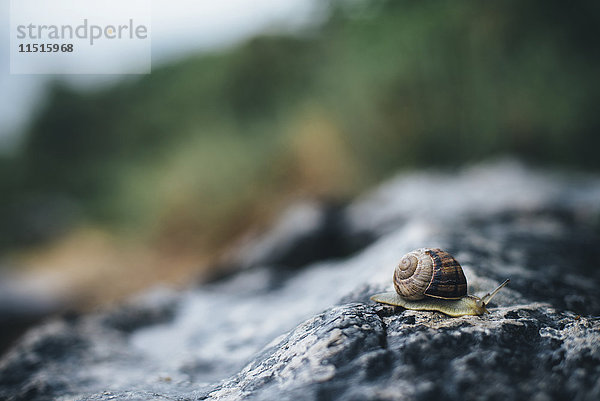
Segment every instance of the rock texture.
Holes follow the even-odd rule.
[[[454,174],[432,172],[401,175],[343,209],[304,203],[289,212],[271,233],[240,248],[227,262],[244,269],[209,285],[178,292],[162,289],[149,292],[116,310],[83,316],[63,316],[31,330],[0,362],[0,399],[15,400],[271,400],[313,400],[317,399],[376,400],[449,399],[600,400],[600,177],[567,175],[528,169],[517,163],[506,161],[473,167]],[[436,312],[416,312],[375,304],[368,299],[372,293],[391,289],[391,275],[395,263],[406,251],[423,246],[441,247],[452,253],[462,264],[469,283],[469,293],[483,294],[509,276],[512,282],[494,300],[487,316],[451,318]]]

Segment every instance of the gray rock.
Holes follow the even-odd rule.
[[[0,362],[0,400],[133,400],[342,399],[346,400],[467,399],[600,400],[600,300],[597,294],[600,282],[600,179],[596,176],[570,176],[530,169],[507,161],[465,169],[458,174],[422,173],[402,175],[336,213],[336,219],[325,218],[317,206],[301,230],[293,224],[285,224],[238,252],[237,259],[249,255],[245,270],[217,282],[184,291],[154,290],[115,310],[82,316],[64,316],[33,329]],[[451,252],[462,264],[469,283],[469,293],[484,294],[508,276],[512,281],[494,300],[487,316],[450,318],[436,312],[416,312],[375,304],[368,299],[372,293],[391,289],[392,266],[406,251],[423,246],[441,247]],[[330,239],[340,250],[356,246],[354,255],[338,256],[321,250],[306,258],[306,265],[290,270],[283,260],[312,241]],[[374,239],[368,247],[357,246],[357,237]]]
[[[251,234],[241,241],[235,249],[225,257],[219,270],[234,271],[267,265],[276,266],[278,271],[285,275],[290,270],[305,266],[316,261],[344,257],[356,252],[374,240],[374,236],[369,232],[356,230],[348,226],[349,221],[344,209],[336,205],[325,205],[314,202],[301,202],[290,206],[284,211],[274,226],[266,233],[258,237]]]
[[[25,278],[9,273],[17,269],[0,265],[0,355],[28,328],[40,322],[44,318],[56,313],[64,308],[64,302],[56,291],[48,290],[47,277]]]

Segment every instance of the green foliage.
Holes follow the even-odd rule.
[[[253,214],[287,196],[310,194],[334,199],[347,196],[402,168],[458,165],[498,155],[513,154],[530,161],[598,170],[600,159],[595,154],[600,144],[598,104],[600,7],[597,2],[515,1],[495,2],[449,1],[419,2],[389,1],[334,2],[324,25],[300,37],[260,37],[220,54],[202,55],[155,69],[151,75],[93,92],[75,91],[57,83],[52,86],[46,105],[29,128],[23,148],[15,159],[0,160],[4,245],[36,236],[29,232],[20,237],[14,233],[28,230],[21,209],[27,199],[36,199],[42,210],[50,198],[70,211],[69,218],[86,218],[112,225],[155,233],[165,229],[202,232],[211,237],[227,236],[243,214]]]

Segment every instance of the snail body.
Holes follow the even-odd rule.
[[[509,281],[508,279],[493,291],[481,298],[471,295],[467,295],[467,283],[461,266],[450,254],[440,249],[421,248],[410,252],[404,256],[394,271],[393,280],[395,291],[372,295],[371,300],[382,303],[414,310],[438,311],[453,317],[468,315],[482,315],[488,312],[486,306],[489,302]]]

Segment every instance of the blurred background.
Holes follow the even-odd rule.
[[[466,164],[509,155],[534,165],[591,171],[599,170],[600,122],[600,3],[591,1],[505,1],[501,2],[352,0],[234,1],[153,1],[153,72],[146,76],[17,76],[8,74],[8,51],[3,52],[0,121],[0,300],[1,350],[26,326],[52,312],[103,307],[157,283],[179,286],[220,276],[220,260],[244,239],[267,228],[288,205],[305,199],[338,206],[400,171],[428,168],[453,169]],[[1,46],[8,47],[8,30],[3,28]],[[4,1],[1,16],[8,19],[8,1]]]

